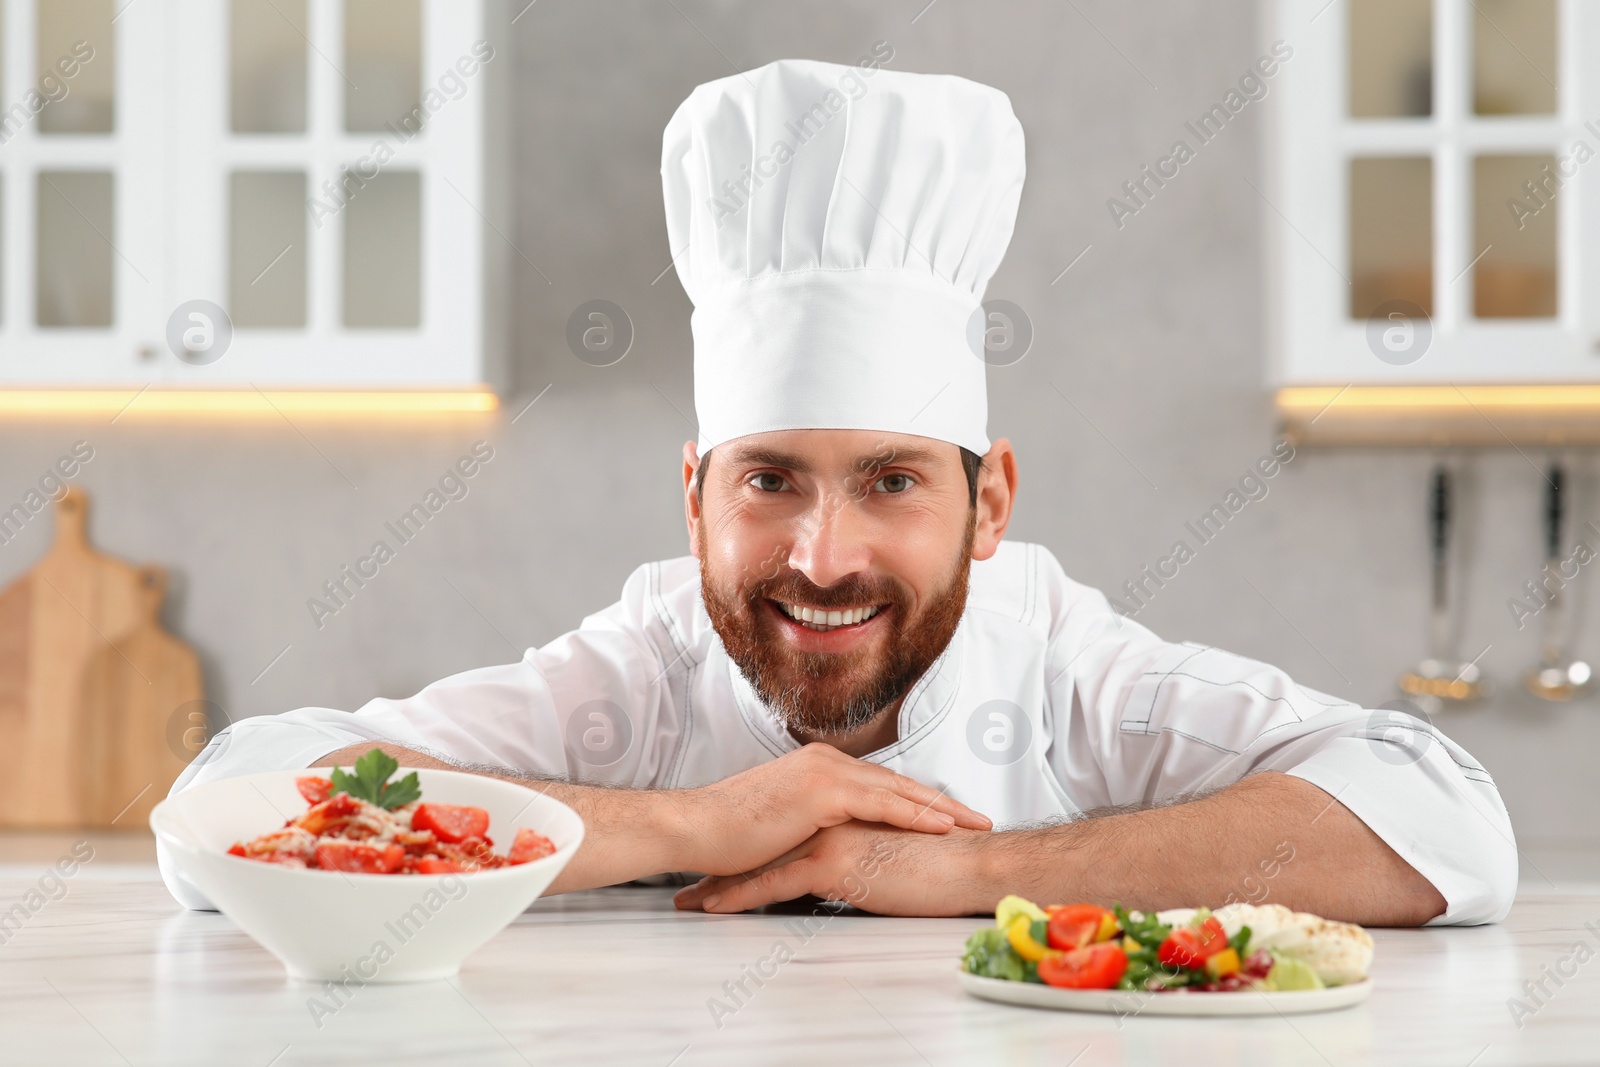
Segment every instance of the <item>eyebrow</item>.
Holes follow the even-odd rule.
[[[762,446],[743,446],[735,449],[729,459],[729,464],[741,466],[768,466],[801,473],[810,473],[813,465],[800,455]],[[933,449],[913,445],[909,446],[890,447],[887,460],[878,452],[860,454],[854,461],[854,466],[859,469],[906,464],[924,464],[935,462],[939,456]]]

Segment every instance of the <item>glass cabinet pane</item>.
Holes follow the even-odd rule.
[[[417,172],[382,172],[356,190],[343,211],[345,231],[344,266],[344,325],[357,328],[412,328],[420,324],[421,276],[421,178]]]
[[[357,132],[377,132],[390,123],[416,131],[425,113],[421,109],[422,17],[420,0],[345,0],[345,129]]]
[[[1554,155],[1483,155],[1473,161],[1474,254],[1483,253],[1474,268],[1474,312],[1479,318],[1548,317],[1556,315],[1558,274],[1557,266],[1559,197]]]
[[[1480,115],[1549,114],[1556,110],[1557,59],[1557,0],[1473,0],[1473,110]]]
[[[1353,118],[1429,116],[1432,112],[1432,24],[1430,0],[1351,0],[1349,12],[1349,113]]]
[[[307,294],[306,177],[302,171],[235,171],[230,178],[230,316],[236,327],[303,327],[306,323]]]
[[[242,133],[303,133],[307,127],[307,64],[308,30],[306,0],[232,0],[230,29],[231,45],[230,81],[231,97],[231,130]]]
[[[1388,301],[1407,300],[1429,315],[1433,314],[1433,229],[1432,160],[1426,157],[1357,158],[1350,161],[1349,182],[1351,317],[1366,318]]]
[[[38,116],[39,131],[44,134],[79,134],[110,133],[114,130],[116,50],[113,0],[45,0],[37,5],[36,65],[38,89],[47,102]]]
[[[43,171],[37,177],[37,244],[36,248],[37,324],[46,327],[104,327],[112,325],[113,291],[114,187],[112,173],[101,171]]]

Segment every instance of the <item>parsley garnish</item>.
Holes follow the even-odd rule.
[[[374,748],[354,762],[354,775],[336,767],[331,773],[332,793],[345,793],[389,810],[393,810],[418,799],[420,795],[420,785],[415,771],[395,782],[387,781],[399,768],[398,762],[378,748]]]

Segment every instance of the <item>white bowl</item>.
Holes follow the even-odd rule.
[[[294,785],[298,776],[330,774],[331,767],[262,773],[219,780],[185,790],[155,806],[149,822],[172,867],[242,929],[281,960],[293,979],[383,984],[436,979],[455,975],[463,959],[510,923],[540,896],[577,851],[585,834],[581,819],[571,808],[532,789],[497,779],[438,769],[418,769],[423,801],[477,806],[488,810],[495,851],[505,854],[520,827],[529,827],[548,837],[558,848],[553,855],[524,864],[466,874],[426,875],[379,875],[292,868],[228,855],[227,848],[279,827],[309,807]]]

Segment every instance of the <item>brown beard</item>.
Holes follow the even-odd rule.
[[[909,594],[896,579],[873,580],[855,575],[824,589],[797,572],[787,571],[775,577],[752,579],[733,591],[722,589],[708,571],[704,522],[699,532],[703,600],[713,626],[732,660],[762,700],[790,730],[817,736],[841,735],[862,728],[906,694],[946,649],[964,613],[975,525],[969,524],[949,582],[908,625]],[[884,654],[865,648],[847,653],[798,653],[790,651],[774,629],[783,624],[769,616],[768,599],[828,608],[870,604],[883,605],[891,631]]]

